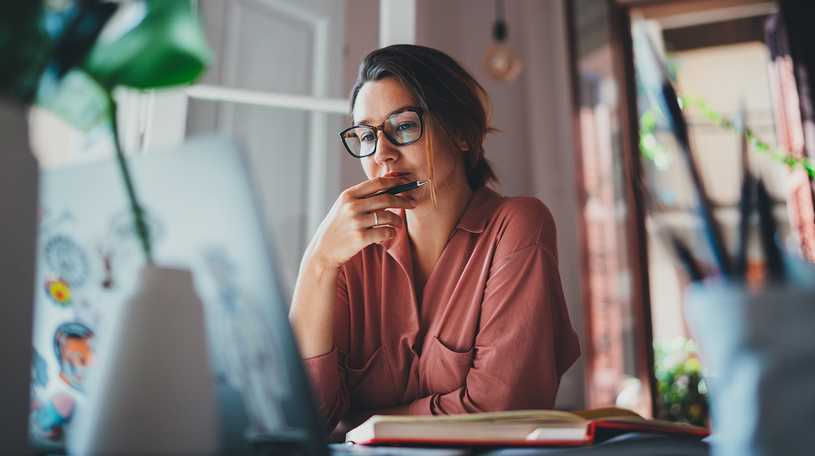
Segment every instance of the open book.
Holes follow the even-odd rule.
[[[346,434],[346,440],[361,444],[422,444],[480,446],[576,446],[594,444],[627,432],[641,432],[671,434],[693,438],[703,438],[709,434],[708,430],[700,427],[658,420],[645,419],[631,411],[618,408],[606,408],[575,412],[549,410],[531,410],[440,416],[393,416],[375,415]]]

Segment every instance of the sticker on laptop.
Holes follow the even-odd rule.
[[[32,410],[30,422],[32,430],[35,436],[38,436],[53,442],[57,442],[61,440],[64,434],[66,425],[69,424],[73,416],[76,404],[75,399],[69,394],[65,392],[58,392],[46,400],[33,399]]]
[[[44,284],[45,292],[49,299],[56,304],[64,307],[70,305],[72,301],[72,292],[70,284],[66,281],[60,278],[61,279],[52,279],[46,280]]]
[[[42,388],[46,386],[49,378],[47,364],[45,360],[36,349],[33,349],[32,354],[32,371],[31,373],[33,386]]]
[[[59,377],[63,382],[77,391],[84,392],[84,383],[88,370],[92,363],[94,355],[93,344],[94,332],[81,322],[69,322],[58,325],[53,338],[53,345],[59,371]]]
[[[45,241],[44,248],[44,254],[46,263],[52,273],[75,288],[81,287],[87,278],[89,273],[89,261],[86,254],[76,241],[66,235],[60,234],[51,237]]]

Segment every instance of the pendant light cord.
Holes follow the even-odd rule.
[[[506,40],[508,32],[507,27],[505,20],[505,7],[503,0],[496,0],[495,5],[495,13],[496,19],[493,28],[493,36],[494,40],[498,42],[502,42]]]

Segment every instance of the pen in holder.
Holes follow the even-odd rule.
[[[697,212],[718,274],[707,275],[688,247],[675,234],[669,237],[671,247],[692,282],[685,297],[686,320],[699,349],[710,398],[713,433],[711,441],[714,455],[729,456],[813,454],[815,435],[810,429],[815,417],[815,337],[815,266],[785,257],[778,243],[777,226],[773,216],[773,201],[764,183],[749,174],[747,142],[742,138],[742,169],[744,177],[739,208],[738,248],[732,259],[727,251],[691,147],[687,123],[665,65],[644,29],[634,29],[638,74],[650,103],[659,107],[667,120],[690,176]],[[748,279],[750,229],[754,210],[757,214],[765,270],[763,285]]]

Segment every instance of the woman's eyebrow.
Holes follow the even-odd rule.
[[[415,106],[413,105],[405,105],[392,111],[385,116],[385,120],[386,119],[392,115],[413,107]],[[368,119],[361,119],[361,120],[354,122],[353,125],[358,125],[362,124],[371,125],[370,120]]]

